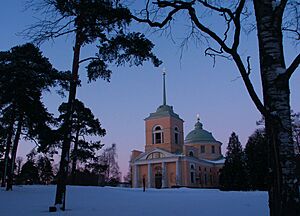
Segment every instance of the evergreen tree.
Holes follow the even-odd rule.
[[[72,141],[73,147],[71,150],[71,158],[72,162],[71,169],[71,177],[73,185],[75,181],[76,168],[77,162],[85,163],[89,160],[92,160],[96,158],[95,152],[103,146],[100,141],[98,137],[104,136],[106,132],[104,128],[103,130],[101,127],[100,121],[94,116],[92,112],[89,108],[85,107],[83,103],[77,99],[76,99],[74,103],[74,111],[72,115],[72,124],[73,122],[72,131]],[[63,103],[59,108],[60,115],[58,119],[61,123],[61,130],[64,130],[64,124],[67,111],[67,103]],[[86,140],[86,136],[94,136],[92,141],[88,141]]]
[[[77,86],[79,82],[79,64],[85,62],[89,62],[87,67],[88,77],[90,81],[100,78],[109,81],[112,72],[109,68],[109,64],[122,65],[128,62],[132,65],[141,65],[144,61],[151,60],[156,67],[161,63],[152,52],[153,44],[148,40],[142,34],[134,32],[128,32],[127,28],[131,21],[131,12],[117,0],[81,0],[77,1],[61,0],[43,0],[39,8],[45,16],[45,19],[25,31],[34,41],[38,43],[64,35],[73,34],[75,39],[73,51],[72,78],[70,82],[70,88],[68,100],[64,134],[63,138],[62,149],[55,202],[63,211],[65,208],[65,200],[67,172],[68,163],[71,144],[72,122],[72,115],[74,111],[74,105],[76,97]],[[94,42],[98,43],[99,52],[96,56],[80,60],[80,53],[83,46]]]
[[[261,130],[256,130],[249,138],[247,143],[245,147],[246,164],[248,176],[248,183],[249,189],[254,190],[267,190],[268,188],[268,149],[267,140],[264,129],[259,129]]]
[[[39,177],[40,183],[45,184],[50,184],[54,177],[53,170],[51,162],[51,158],[50,160],[47,156],[40,156],[37,161],[37,167],[39,171]]]
[[[300,216],[300,204],[299,179],[295,179],[296,171],[296,155],[294,149],[290,108],[290,79],[300,65],[300,54],[298,50],[293,58],[286,58],[286,54],[291,53],[285,49],[287,44],[285,39],[292,40],[292,43],[299,44],[300,26],[300,19],[299,12],[300,4],[299,0],[234,0],[230,1],[212,0],[159,0],[153,1],[147,0],[145,5],[138,15],[135,20],[163,30],[172,30],[176,24],[182,25],[183,20],[187,21],[190,27],[186,32],[176,31],[183,34],[182,48],[190,39],[194,39],[195,44],[206,44],[205,55],[212,57],[214,61],[217,56],[232,60],[236,66],[253,103],[266,120],[265,128],[268,139],[269,171],[270,179],[269,196],[270,216]],[[259,62],[259,69],[252,70],[250,58],[242,47],[247,45],[249,35],[244,33],[248,26],[254,31],[256,36]],[[256,91],[250,76],[252,72],[259,72],[262,85],[261,92],[262,98]],[[215,23],[223,23],[216,26]]]
[[[30,154],[27,155],[27,160],[22,167],[21,171],[20,176],[21,181],[25,184],[35,184],[39,183],[39,172],[35,162],[34,157],[35,154],[30,153]]]
[[[52,122],[52,117],[48,112],[41,100],[43,91],[49,91],[51,87],[59,85],[67,88],[68,73],[60,72],[53,68],[48,59],[44,57],[38,48],[32,44],[27,43],[21,46],[17,46],[8,51],[0,52],[0,90],[1,94],[0,101],[0,121],[2,126],[6,131],[5,167],[4,165],[2,186],[4,186],[6,174],[8,178],[7,190],[12,188],[12,179],[17,149],[22,134],[28,139],[34,139],[43,127],[48,127],[48,124]]]
[[[221,169],[220,178],[220,188],[223,190],[242,190],[246,189],[247,181],[246,169],[245,164],[245,159],[243,150],[240,142],[237,135],[233,132],[230,137],[229,140],[224,167]]]

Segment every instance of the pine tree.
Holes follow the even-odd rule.
[[[52,0],[54,1],[43,0],[39,8],[46,17],[25,31],[35,42],[40,43],[60,36],[73,34],[75,39],[73,50],[72,77],[70,84],[65,126],[64,139],[62,146],[62,150],[57,185],[57,189],[55,201],[55,205],[60,206],[58,207],[65,211],[65,201],[67,170],[71,143],[72,121],[71,117],[74,111],[74,103],[76,98],[77,86],[79,82],[79,69],[80,63],[88,62],[87,72],[90,82],[99,78],[109,81],[112,72],[109,68],[109,64],[114,64],[118,66],[123,65],[127,62],[131,65],[140,65],[145,61],[151,60],[155,66],[159,66],[161,62],[152,52],[153,44],[141,34],[136,32],[128,32],[127,28],[131,22],[131,13],[127,7],[121,4],[120,0],[81,0],[77,1],[61,0]],[[94,43],[97,42],[99,51],[95,56],[80,60],[80,54],[81,50],[85,45]]]
[[[40,183],[45,184],[50,184],[54,177],[53,170],[51,162],[51,158],[50,160],[47,156],[40,156],[37,161],[37,164],[36,164],[39,171],[39,177]]]
[[[233,132],[230,137],[229,140],[224,167],[221,169],[220,178],[220,188],[223,190],[242,190],[246,189],[247,181],[244,153],[240,142],[237,135]]]
[[[260,130],[256,130],[249,138],[247,143],[245,147],[246,164],[248,176],[248,183],[249,189],[254,190],[267,190],[268,188],[268,150],[267,139],[265,133],[266,132],[262,129]]]
[[[6,131],[5,167],[4,165],[2,186],[5,186],[5,178],[7,174],[8,179],[7,190],[12,188],[12,179],[17,149],[22,135],[28,139],[35,139],[42,127],[47,127],[52,120],[51,114],[49,114],[42,101],[42,91],[50,91],[50,88],[60,85],[67,88],[67,82],[69,78],[68,73],[60,72],[52,67],[48,59],[44,57],[39,49],[32,44],[28,43],[21,46],[17,46],[8,51],[0,52],[0,90],[1,94],[0,103],[0,119],[1,125]]]
[[[99,150],[104,145],[100,143],[99,137],[105,136],[106,130],[101,128],[100,121],[93,115],[92,111],[88,108],[80,101],[77,98],[74,103],[74,111],[72,115],[72,141],[73,147],[71,150],[71,158],[72,162],[71,169],[71,177],[73,185],[76,179],[75,180],[76,174],[76,168],[77,162],[85,163],[89,160],[92,160],[96,158],[95,152]],[[65,119],[67,112],[67,103],[62,103],[59,108],[60,115],[58,119],[61,124],[61,129],[59,130],[64,130],[64,126]],[[88,136],[93,136],[93,140],[88,141],[86,138]]]
[[[25,184],[35,184],[39,183],[39,172],[36,163],[34,159],[35,154],[36,153],[32,152],[31,153],[27,155],[27,160],[22,167],[21,171],[20,176],[21,181]]]

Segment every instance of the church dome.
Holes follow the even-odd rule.
[[[213,134],[203,129],[203,127],[202,122],[201,124],[198,117],[196,124],[195,125],[194,131],[193,129],[190,133],[187,134],[187,135],[184,142],[187,144],[192,143],[214,143],[219,142],[211,135]]]

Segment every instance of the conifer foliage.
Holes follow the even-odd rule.
[[[37,160],[36,166],[37,166],[39,173],[39,180],[41,184],[46,184],[46,185],[50,184],[53,180],[54,176],[53,170],[52,163],[53,160],[46,156],[39,156]]]
[[[221,171],[220,176],[220,188],[223,190],[244,190],[246,187],[247,181],[246,172],[246,168],[243,149],[237,135],[233,132],[229,138],[229,142],[227,148],[226,158],[224,166]]]
[[[71,144],[72,120],[72,115],[74,111],[74,104],[76,97],[77,86],[79,82],[79,69],[80,63],[88,62],[87,71],[88,77],[90,81],[100,78],[109,81],[112,72],[109,68],[110,64],[114,64],[118,66],[128,62],[132,65],[140,65],[145,61],[151,60],[155,66],[159,66],[161,62],[152,52],[153,44],[140,33],[132,32],[128,32],[128,27],[132,19],[130,11],[117,0],[43,0],[38,8],[45,17],[45,19],[27,29],[25,33],[38,43],[51,39],[65,35],[73,34],[75,38],[73,50],[72,78],[70,84],[70,88],[67,106],[64,139],[62,146],[61,161],[58,176],[58,180],[55,205],[65,211],[66,184],[69,156]],[[100,52],[93,56],[80,60],[80,53],[83,46],[89,44],[96,42]]]
[[[1,94],[0,99],[0,130],[2,135],[1,142],[5,142],[5,163],[3,167],[2,186],[5,186],[6,175],[7,177],[7,190],[12,189],[12,185],[15,160],[19,142],[22,136],[28,139],[32,139],[36,138],[43,128],[47,128],[52,122],[52,116],[48,112],[42,101],[42,91],[49,91],[51,88],[59,85],[64,88],[67,88],[67,82],[69,78],[69,72],[60,72],[52,67],[48,59],[42,55],[41,50],[32,44],[28,43],[21,46],[17,46],[8,51],[4,51],[0,52],[0,90]]]
[[[78,162],[84,163],[88,161],[88,160],[92,160],[96,158],[96,151],[100,150],[103,145],[99,139],[101,137],[105,135],[106,131],[101,126],[99,119],[95,118],[91,110],[85,106],[82,102],[76,99],[74,103],[74,111],[72,117],[72,142],[73,146],[71,149],[71,159],[72,163],[71,168],[71,180],[74,185],[76,182],[76,166]],[[59,108],[60,115],[58,121],[62,123],[59,131],[63,131],[65,127],[64,122],[65,124],[65,119],[67,111],[67,103],[62,103]],[[93,140],[88,141],[86,138],[88,136],[94,136]]]
[[[261,130],[256,130],[249,138],[244,151],[246,156],[245,159],[248,176],[248,188],[252,190],[267,190],[268,188],[268,149],[267,140],[264,129],[259,129]]]

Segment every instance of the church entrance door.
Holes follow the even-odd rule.
[[[156,175],[155,173],[155,188],[160,189],[162,186],[162,174],[161,173],[157,173]]]

